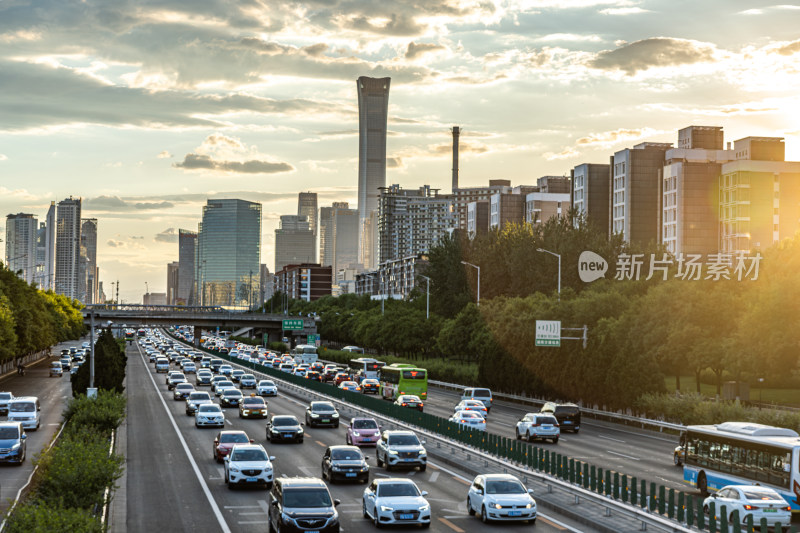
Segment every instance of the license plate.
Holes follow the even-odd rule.
[[[245,481],[250,482],[257,482],[258,480],[258,478],[254,477],[249,477],[245,479],[247,480]]]
[[[777,510],[776,509],[768,508],[767,509],[763,509],[764,512],[777,512]]]
[[[283,438],[292,438],[293,435],[290,433],[285,433],[284,435],[283,433]]]
[[[322,422],[325,423],[329,423],[330,421],[330,419],[323,419]]]
[[[563,423],[566,425],[570,425],[573,423],[570,421],[564,421]]]
[[[356,477],[357,474],[355,473],[346,473],[346,477]]]
[[[510,511],[508,514],[508,516],[519,516],[521,515],[521,511]]]
[[[413,519],[413,514],[400,514],[399,516],[401,520],[402,519],[408,520]]]

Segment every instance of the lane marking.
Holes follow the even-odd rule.
[[[544,522],[553,527],[562,531],[568,529],[560,524],[558,524],[547,518],[539,516],[539,519]]]
[[[226,522],[222,513],[213,497],[207,484],[197,464],[164,399],[150,372],[146,372],[169,419],[177,435],[185,453],[189,461],[216,518],[221,528],[224,533],[231,533],[231,530]],[[139,349],[140,358],[147,369],[147,365],[140,350]]]
[[[315,440],[315,443],[324,448],[327,448],[327,445],[324,443],[318,440]]]
[[[640,461],[640,459],[635,457],[616,452],[608,450],[606,450],[606,452],[612,454],[626,458],[637,461]]]
[[[598,437],[601,438],[621,443],[626,443],[626,441],[606,436],[602,434],[599,434]]]
[[[457,533],[465,533],[465,530],[462,529],[443,517],[439,517],[438,520],[450,528]]]
[[[261,507],[258,505],[247,505],[245,506],[224,506],[225,509],[257,509]]]
[[[261,516],[265,514],[262,510],[257,512],[241,512],[237,514],[240,516]]]
[[[439,472],[433,472],[429,477],[429,482],[431,483],[435,483],[439,476]]]

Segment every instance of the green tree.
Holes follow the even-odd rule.
[[[124,391],[123,382],[125,376],[126,358],[125,353],[113,336],[110,328],[105,328],[97,339],[94,349],[95,369],[95,387],[101,390],[120,392]],[[71,378],[72,392],[75,397],[86,393],[90,379],[90,362],[86,361]]]

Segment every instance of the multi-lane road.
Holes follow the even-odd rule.
[[[165,374],[155,374],[153,366],[135,345],[128,348],[127,477],[125,483],[126,516],[124,525],[115,523],[116,530],[139,531],[158,530],[264,532],[266,527],[268,492],[262,489],[229,490],[223,481],[223,467],[212,459],[212,441],[218,429],[195,429],[193,417],[186,416],[183,402],[175,401],[165,385]],[[506,524],[486,526],[466,514],[465,499],[471,476],[452,467],[447,467],[432,460],[426,472],[410,471],[394,471],[389,475],[411,477],[422,490],[427,490],[433,513],[432,531],[443,533],[460,533],[472,531],[527,531],[531,526]],[[276,457],[274,464],[276,476],[320,476],[320,463],[325,446],[345,443],[345,427],[336,429],[307,429],[304,444],[272,444],[265,441],[265,420],[240,420],[237,409],[226,409],[226,429],[242,429],[258,443],[265,445],[269,454]],[[373,531],[373,525],[362,517],[361,500],[364,484],[329,484],[333,498],[342,500],[338,508],[343,532]],[[536,528],[541,531],[592,531],[585,526],[578,525],[566,518],[540,508],[540,516]],[[276,398],[268,398],[270,413],[292,414],[303,420],[306,402],[282,393]],[[371,458],[371,476],[389,476],[383,468],[377,468]],[[365,448],[365,454],[374,458],[374,451]]]

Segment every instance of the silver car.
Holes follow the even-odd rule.
[[[412,480],[405,478],[383,478],[374,480],[364,491],[362,497],[362,506],[364,517],[372,520],[376,527],[399,524],[419,524],[423,527],[429,527],[431,520],[431,506],[425,498],[427,491],[421,491]]]
[[[509,474],[484,474],[476,477],[470,486],[467,497],[467,508],[469,515],[473,516],[478,512],[484,524],[493,521],[526,521],[530,524],[535,524],[537,513],[537,505],[532,495],[534,490],[526,488],[517,477]]]
[[[220,406],[216,404],[202,404],[204,405],[199,405],[195,417],[195,423],[196,427],[216,427],[223,428],[225,423],[225,416]]]
[[[556,419],[553,415],[544,413],[527,413],[517,422],[515,431],[517,439],[525,439],[530,442],[536,439],[545,440],[550,440],[554,443],[558,442],[560,435],[560,428]]]
[[[376,462],[379,467],[384,466],[388,472],[392,467],[419,467],[420,471],[425,472],[427,465],[427,454],[424,445],[412,431],[386,430],[382,435],[376,446]]]

